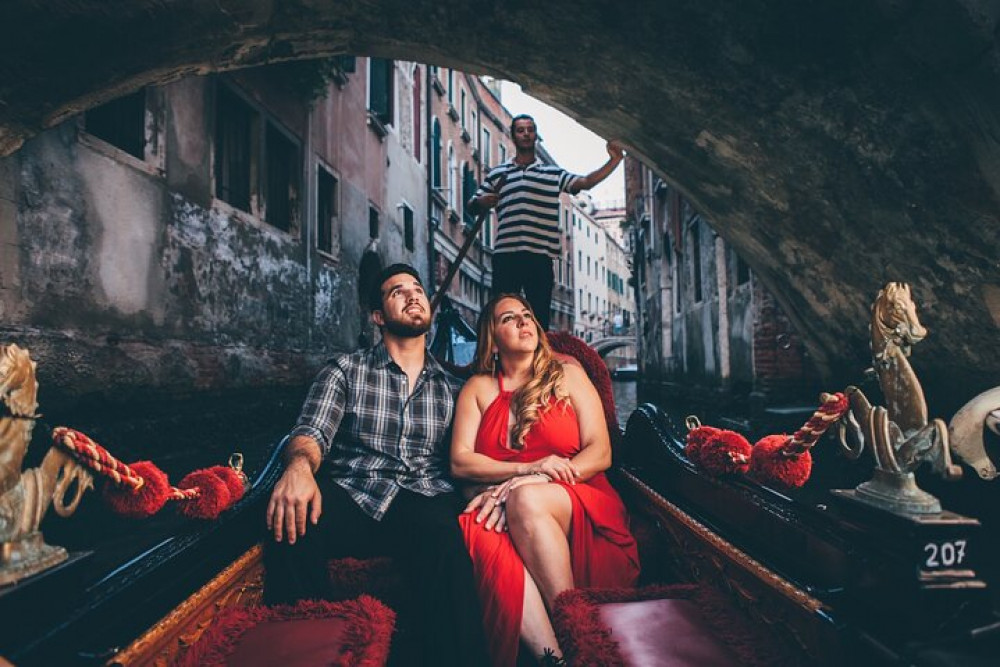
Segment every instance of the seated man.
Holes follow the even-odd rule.
[[[459,386],[424,349],[432,316],[417,270],[401,263],[384,269],[369,299],[373,322],[382,329],[382,341],[370,349],[334,356],[316,378],[285,452],[285,472],[276,484],[267,509],[267,524],[275,539],[267,542],[265,601],[271,604],[332,595],[326,564],[329,557],[391,555],[402,570],[411,598],[425,665],[488,665],[472,566],[456,518],[463,506],[448,477],[448,436]]]

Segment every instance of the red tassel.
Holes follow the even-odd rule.
[[[244,479],[240,474],[230,466],[216,465],[206,470],[216,475],[220,480],[224,482],[229,492],[229,504],[226,508],[230,507],[240,500],[243,496],[245,491],[245,484]]]
[[[143,480],[142,486],[135,490],[126,486],[117,486],[109,481],[104,486],[102,495],[107,506],[117,514],[131,518],[145,518],[153,515],[161,509],[170,497],[170,484],[166,474],[150,461],[142,461],[131,464],[130,468]]]
[[[701,467],[700,453],[703,446],[709,439],[717,435],[722,430],[715,427],[707,426],[699,426],[688,431],[684,452],[686,456],[691,462],[697,466]]]
[[[697,454],[700,467],[713,476],[718,476],[736,473],[744,474],[748,470],[752,448],[748,441],[741,434],[728,430],[719,430],[714,436],[707,439],[700,447]]]
[[[203,469],[194,471],[185,476],[177,486],[181,489],[197,489],[199,493],[197,497],[178,501],[178,512],[184,516],[191,518],[208,519],[216,519],[230,504],[230,493],[226,483],[210,469]]]
[[[810,477],[812,465],[811,453],[807,450],[795,455],[790,455],[784,450],[789,440],[789,436],[782,434],[765,436],[754,445],[750,457],[749,476],[764,485],[788,488],[800,488]]]

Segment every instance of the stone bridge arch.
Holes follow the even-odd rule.
[[[935,395],[986,388],[1000,375],[1000,205],[1000,71],[996,35],[999,7],[973,0],[879,3],[866,0],[755,3],[742,0],[626,0],[614,3],[573,0],[483,2],[464,0],[289,1],[243,0],[108,3],[101,0],[44,3],[11,0],[0,7],[0,154],[10,153],[31,136],[87,108],[144,85],[188,75],[312,56],[353,53],[422,60],[510,78],[602,135],[620,137],[678,188],[745,258],[800,330],[815,361],[832,383],[855,377],[867,362],[867,310],[875,292],[887,280],[910,281],[933,334],[922,346],[917,365]]]

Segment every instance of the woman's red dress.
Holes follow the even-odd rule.
[[[624,504],[602,472],[585,481],[574,485],[557,482],[566,489],[572,502],[572,516],[569,541],[574,583],[577,587],[625,587],[634,585],[640,572],[636,543],[628,528]],[[484,615],[484,623],[494,667],[515,666],[518,650],[524,591],[524,565],[507,532],[486,531],[475,520],[475,512],[460,515],[460,522],[474,566]],[[524,448],[514,449],[507,446],[509,413],[513,392],[505,392],[500,378],[500,394],[485,411],[477,434],[475,451],[500,461],[531,462],[553,454],[569,458],[581,451],[579,426],[575,412],[569,403],[559,404],[554,398],[526,436]]]

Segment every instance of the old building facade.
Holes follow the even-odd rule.
[[[714,231],[684,197],[636,159],[626,159],[626,192],[635,251],[633,269],[638,317],[639,364],[645,380],[670,394],[687,398],[749,400],[758,407],[785,402],[800,402],[817,389],[817,376],[791,323],[742,259]]]

